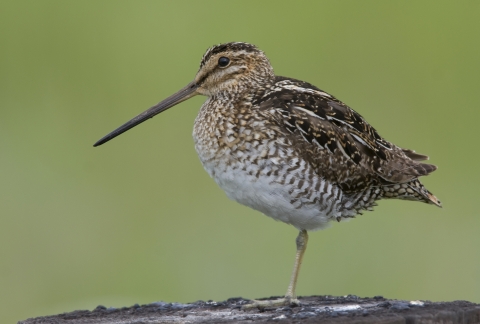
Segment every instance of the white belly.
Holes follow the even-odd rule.
[[[247,160],[237,160],[236,156],[230,152],[226,152],[219,157],[213,158],[197,141],[196,146],[197,152],[205,169],[216,182],[225,192],[229,198],[263,213],[275,219],[292,225],[299,230],[303,229],[311,231],[328,227],[328,222],[341,214],[337,209],[342,196],[341,190],[309,172],[307,164],[303,162],[296,171],[286,171],[290,166],[287,162],[283,161],[265,159],[257,164],[249,164]]]

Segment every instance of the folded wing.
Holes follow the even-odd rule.
[[[298,134],[303,140],[336,156],[342,155],[346,164],[355,164],[360,171],[371,172],[377,175],[386,182],[407,182],[417,177],[426,175],[436,170],[436,166],[418,162],[429,158],[408,149],[403,149],[383,139],[371,125],[367,123],[362,116],[329,94],[308,83],[289,78],[277,77],[277,81],[274,87],[265,92],[261,99],[260,109],[275,110],[279,116],[286,130],[294,134]]]

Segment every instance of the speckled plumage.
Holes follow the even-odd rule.
[[[196,119],[193,134],[196,150],[205,169],[230,198],[299,229],[314,230],[325,227],[329,221],[352,217],[364,210],[371,210],[377,200],[384,198],[396,198],[422,201],[439,205],[439,201],[423,187],[417,178],[436,170],[435,166],[419,162],[427,157],[398,147],[382,138],[360,115],[331,95],[308,83],[289,78],[275,76],[269,62],[264,53],[248,44],[232,43],[211,47],[204,56],[197,79],[206,83],[209,75],[204,72],[209,61],[215,65],[219,57],[225,56],[237,58],[238,77],[222,90],[210,91],[215,87],[207,83],[205,92],[209,97],[202,107]]]
[[[297,240],[297,250],[293,273],[285,298],[273,301],[256,301],[245,308],[300,304],[294,293],[301,263],[308,241],[308,231],[324,228],[331,221],[354,217],[364,210],[372,210],[376,200],[387,198],[407,199],[441,206],[440,201],[421,184],[418,178],[434,171],[437,167],[421,162],[429,157],[396,146],[384,139],[357,113],[331,95],[308,83],[290,78],[276,76],[265,54],[251,44],[236,42],[213,46],[205,53],[194,81],[176,93],[129,121],[98,141],[95,146],[102,144],[169,108],[198,94],[208,96],[195,121],[193,135],[196,150],[205,169],[230,198],[300,230]]]

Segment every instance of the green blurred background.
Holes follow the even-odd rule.
[[[374,212],[311,235],[298,287],[299,295],[319,294],[372,296],[379,295],[397,299],[468,300],[480,303],[480,218],[477,211],[479,177],[478,161],[480,58],[480,1],[327,1],[303,2],[245,1],[241,2],[80,1],[1,1],[0,10],[0,313],[4,324],[31,317],[81,309],[91,309],[100,304],[117,307],[156,301],[185,302],[241,296],[250,298],[284,294],[294,260],[296,230],[229,200],[203,170],[194,151],[191,137],[193,121],[205,98],[196,97],[100,147],[92,148],[94,142],[124,122],[192,81],[204,51],[213,44],[231,41],[253,42],[266,52],[277,74],[306,80],[331,93],[361,113],[386,138],[399,145],[431,156],[431,162],[439,166],[439,170],[422,181],[443,201],[444,208],[404,201],[382,201]]]

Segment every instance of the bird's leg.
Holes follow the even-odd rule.
[[[291,303],[299,304],[299,302],[296,298],[296,293],[295,293],[297,281],[304,254],[305,253],[308,241],[308,234],[306,230],[301,230],[298,235],[296,239],[296,243],[297,249],[294,266],[290,282],[285,297]]]
[[[300,305],[300,303],[296,297],[295,289],[302,261],[307,245],[308,239],[308,235],[306,230],[301,230],[296,238],[296,242],[297,248],[294,266],[290,282],[285,297],[280,299],[274,300],[254,300],[253,303],[245,305],[241,308],[244,309],[259,308],[284,306],[295,305]]]

